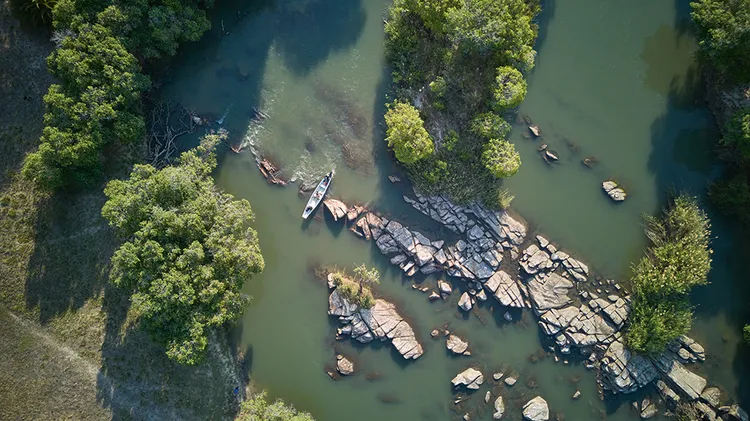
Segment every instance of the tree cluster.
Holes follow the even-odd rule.
[[[370,309],[375,303],[375,299],[370,288],[372,284],[378,284],[380,280],[379,272],[375,268],[369,269],[363,264],[354,268],[354,277],[352,278],[342,271],[334,270],[331,274],[334,285],[341,296],[361,308]]]
[[[649,355],[656,355],[662,352],[667,344],[690,329],[693,314],[688,294],[693,287],[706,284],[711,264],[711,251],[709,247],[710,221],[706,215],[699,207],[695,198],[681,195],[672,200],[659,217],[645,216],[646,233],[652,244],[643,258],[633,267],[632,283],[633,287],[631,309],[626,337],[628,346],[631,350]]]
[[[259,247],[256,232],[248,226],[254,217],[247,200],[238,200],[215,189],[211,173],[216,166],[215,145],[222,140],[219,135],[207,135],[197,149],[182,154],[176,165],[159,170],[149,165],[136,165],[128,180],[113,180],[104,188],[108,199],[101,212],[125,241],[113,255],[111,277],[114,284],[131,292],[131,301],[143,327],[157,340],[166,345],[168,356],[181,363],[192,364],[200,362],[205,353],[209,330],[240,318],[248,299],[240,293],[243,283],[253,274],[262,271],[264,263]]]
[[[538,29],[533,20],[540,9],[536,0],[396,0],[390,9],[386,25],[386,55],[393,68],[396,98],[386,114],[389,144],[399,161],[406,166],[413,180],[423,190],[449,194],[455,201],[464,202],[478,199],[495,207],[500,196],[506,203],[511,196],[506,193],[499,194],[501,180],[516,173],[520,165],[520,156],[506,137],[511,128],[502,116],[517,107],[526,96],[526,82],[523,74],[533,67],[535,55],[533,48]]]
[[[48,70],[60,82],[51,86],[44,100],[46,106],[45,125],[38,150],[28,155],[23,170],[24,175],[51,189],[92,183],[102,173],[103,148],[113,142],[127,143],[142,140],[145,127],[140,97],[150,86],[149,78],[143,75],[139,60],[155,58],[174,54],[180,42],[198,39],[210,26],[204,12],[197,1],[160,1],[126,0],[112,2],[100,0],[58,0],[52,10],[54,34],[58,47],[48,59]]]

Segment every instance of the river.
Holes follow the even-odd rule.
[[[224,154],[215,178],[222,189],[251,202],[267,269],[245,285],[253,300],[243,319],[238,339],[247,350],[249,375],[255,384],[313,414],[318,421],[456,419],[473,410],[473,419],[491,419],[491,406],[482,402],[487,384],[460,410],[454,408],[450,379],[469,365],[482,367],[488,385],[506,398],[506,419],[520,419],[520,405],[537,394],[546,398],[552,412],[571,420],[594,419],[627,420],[638,416],[629,403],[654,391],[600,401],[593,374],[577,362],[555,362],[549,355],[536,358],[542,348],[541,333],[529,311],[520,322],[508,323],[486,306],[468,318],[457,310],[458,293],[445,302],[431,303],[371,245],[326,218],[303,223],[299,217],[305,202],[294,187],[272,187],[261,178],[251,153]],[[537,66],[529,76],[528,96],[519,110],[542,128],[544,141],[525,139],[525,128],[517,125],[511,135],[521,154],[524,166],[506,185],[516,198],[512,205],[537,231],[589,264],[600,275],[626,280],[630,262],[639,257],[647,243],[640,227],[640,214],[657,212],[669,188],[703,195],[706,183],[720,170],[710,153],[718,135],[702,99],[699,70],[694,62],[695,40],[690,32],[687,1],[545,1],[540,23]],[[163,86],[164,95],[202,115],[224,118],[231,143],[261,150],[280,164],[285,175],[313,181],[333,167],[337,170],[331,193],[349,203],[359,201],[434,236],[445,234],[400,199],[407,186],[388,182],[387,176],[399,172],[388,156],[383,140],[382,117],[390,77],[383,60],[383,22],[388,0],[299,0],[250,5],[238,2],[221,3],[213,13],[213,30],[180,54]],[[731,399],[749,402],[740,329],[746,315],[743,299],[748,293],[742,273],[743,251],[733,249],[733,229],[714,214],[714,265],[709,284],[694,293],[697,318],[691,335],[706,346],[709,360],[698,368]],[[318,263],[351,268],[360,262],[379,269],[383,278],[376,291],[393,302],[410,321],[426,351],[417,361],[405,363],[390,347],[334,340],[336,321],[326,316],[327,290],[310,272]],[[445,325],[471,343],[472,357],[450,357],[442,340],[431,340],[429,331]],[[334,382],[324,372],[334,364],[337,351],[354,358],[359,374]],[[602,193],[601,182],[612,177],[630,192],[624,204],[614,204]],[[502,368],[521,375],[513,388],[492,383],[491,373]],[[560,162],[549,167],[535,150],[543,142],[560,155]],[[580,163],[590,155],[600,163],[591,170]],[[270,117],[257,122],[254,109],[261,110]],[[583,393],[578,401],[570,398],[577,389]]]

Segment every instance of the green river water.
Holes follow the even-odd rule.
[[[356,237],[326,217],[303,223],[300,217],[306,198],[299,198],[296,187],[271,187],[261,177],[248,150],[243,154],[225,154],[216,175],[219,186],[252,204],[267,269],[245,286],[254,299],[242,322],[238,339],[247,352],[249,374],[254,383],[324,421],[369,420],[450,420],[472,411],[472,420],[491,419],[491,406],[483,403],[485,389],[506,396],[506,419],[520,419],[520,405],[537,394],[548,400],[551,411],[569,420],[636,419],[629,402],[654,391],[600,401],[593,374],[578,363],[555,362],[548,354],[535,363],[530,356],[542,350],[543,339],[529,311],[520,322],[508,323],[487,304],[469,317],[458,312],[455,293],[445,302],[431,303],[370,244]],[[630,262],[640,256],[646,243],[640,224],[640,214],[659,210],[668,188],[685,189],[699,195],[719,170],[710,153],[718,135],[702,99],[700,76],[694,61],[695,40],[689,31],[688,2],[634,0],[626,2],[546,1],[540,20],[537,65],[529,77],[528,95],[520,110],[542,128],[544,141],[525,139],[520,125],[511,133],[524,162],[520,172],[506,184],[516,197],[513,206],[536,230],[589,264],[598,274],[625,280]],[[388,0],[297,0],[250,6],[237,2],[220,4],[213,14],[213,30],[176,61],[162,89],[167,97],[216,120],[225,113],[231,143],[261,150],[282,166],[284,174],[313,182],[333,167],[337,172],[331,193],[349,203],[360,201],[434,237],[446,234],[400,199],[407,186],[388,182],[387,176],[399,171],[386,154],[382,131],[382,114],[390,77],[383,61],[383,22]],[[706,346],[709,360],[698,369],[731,398],[749,402],[740,329],[746,315],[743,251],[733,249],[732,228],[714,216],[714,266],[709,285],[694,293],[697,319],[691,335]],[[362,263],[378,268],[383,276],[377,292],[395,303],[411,323],[426,352],[419,360],[407,363],[388,346],[334,340],[336,321],[326,315],[328,290],[310,272],[316,264],[351,266]],[[449,379],[469,365],[483,368],[486,384],[457,410]],[[430,329],[445,326],[470,341],[473,357],[450,357],[443,341],[429,338]],[[335,382],[324,372],[334,364],[336,351],[354,357],[358,374]],[[623,184],[631,196],[623,204],[615,205],[602,194],[600,183],[611,176]],[[501,367],[521,375],[516,386],[495,385],[490,374]],[[560,155],[560,163],[548,167],[535,150],[543,141]],[[601,162],[591,170],[579,163],[587,155]],[[261,123],[252,121],[254,107],[270,116]],[[576,388],[583,393],[578,401],[570,399]]]

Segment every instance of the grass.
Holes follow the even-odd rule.
[[[40,190],[17,174],[25,155],[37,146],[43,123],[43,96],[52,80],[45,70],[45,59],[52,48],[46,33],[31,31],[20,24],[12,14],[8,0],[0,0],[0,99],[0,192],[0,356],[0,419],[192,419],[203,420],[232,418],[238,409],[239,397],[232,392],[246,380],[228,343],[226,332],[213,332],[207,363],[193,367],[184,367],[168,360],[163,349],[138,328],[137,318],[130,310],[128,297],[108,283],[110,257],[119,243],[100,214],[105,198],[102,192],[103,183],[86,191],[51,193]],[[139,151],[109,150],[110,155],[119,157],[109,167],[110,177],[126,174]]]

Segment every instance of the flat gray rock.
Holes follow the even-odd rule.
[[[484,288],[490,292],[501,305],[509,307],[523,308],[525,307],[524,296],[521,291],[524,287],[510,277],[506,272],[499,270],[492,275],[484,284]]]
[[[495,401],[493,406],[494,406],[493,420],[497,420],[501,419],[504,414],[505,410],[505,408],[502,396],[498,396]]]
[[[456,387],[463,385],[468,389],[477,390],[483,384],[484,380],[483,376],[481,372],[473,368],[468,368],[454,377],[451,381],[452,385]]]
[[[471,298],[468,293],[464,292],[461,296],[458,303],[459,308],[460,308],[465,311],[469,311],[472,309],[472,305]]]
[[[691,401],[699,398],[706,386],[706,380],[702,377],[688,370],[678,361],[671,355],[665,353],[655,360],[657,369],[663,374],[666,382],[675,388],[677,392],[686,397]]]
[[[564,307],[572,301],[567,295],[570,288],[574,286],[571,281],[552,272],[548,277],[542,279],[538,276],[531,279],[527,284],[528,291],[535,311],[539,314],[551,309]]]
[[[446,345],[447,349],[451,351],[452,353],[462,355],[467,351],[469,344],[465,341],[459,337],[455,335],[450,335],[446,341]]]
[[[539,396],[537,396],[526,403],[523,408],[523,415],[526,420],[533,421],[545,421],[549,420],[549,410],[547,402]]]

